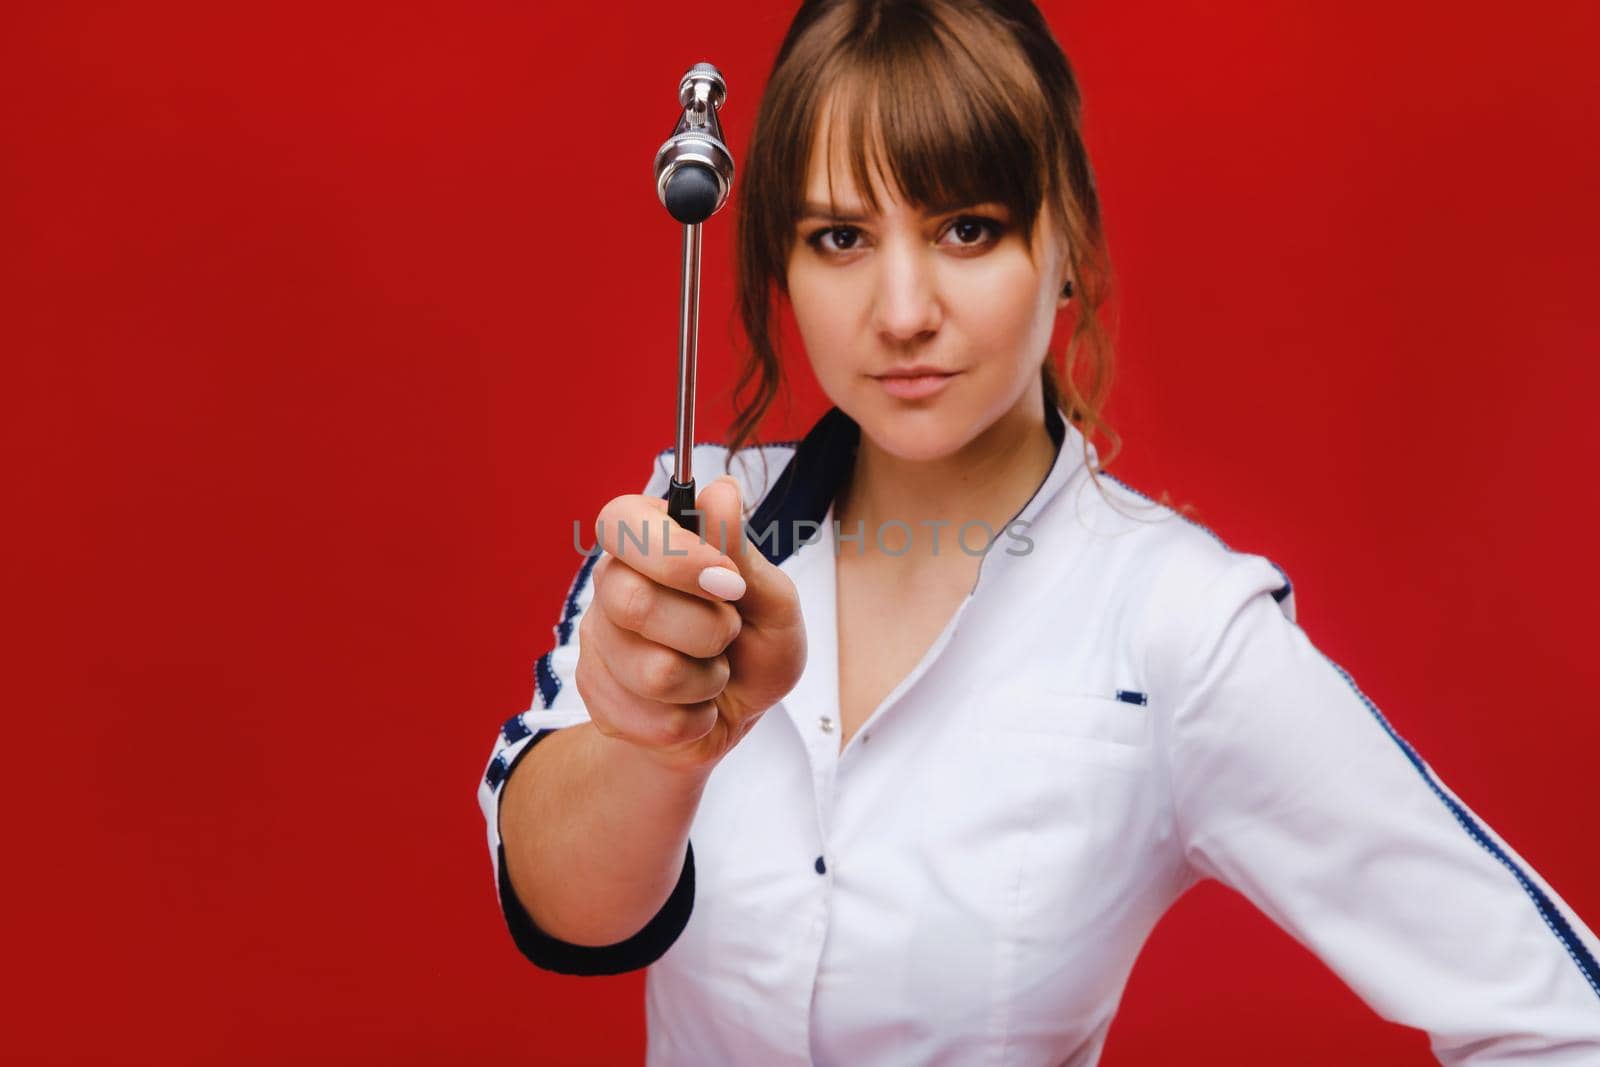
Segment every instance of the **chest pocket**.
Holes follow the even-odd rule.
[[[995,697],[986,722],[997,730],[1037,735],[1046,738],[1075,738],[1136,747],[1149,745],[1148,708],[1109,697],[1033,689],[1017,691],[1009,689]]]
[[[1146,764],[1151,746],[1152,731],[1149,707],[1069,687],[1052,678],[1025,675],[975,695],[969,724],[973,733],[985,744],[1024,748],[1031,745],[1068,758],[1076,754],[1093,761],[1137,767]]]

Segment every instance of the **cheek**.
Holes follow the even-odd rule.
[[[844,284],[835,271],[832,278],[827,272],[799,267],[791,267],[787,280],[789,304],[807,354],[820,377],[826,375],[828,353],[844,355],[858,309],[852,303],[861,299],[861,287]]]
[[[1018,361],[1031,361],[1048,343],[1054,320],[1054,299],[1046,299],[1040,292],[1041,277],[1024,258],[1023,263],[1005,263],[971,277],[955,288],[967,334],[990,350],[1012,352]]]

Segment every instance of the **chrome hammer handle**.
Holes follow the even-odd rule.
[[[685,514],[695,507],[696,497],[692,468],[697,362],[699,291],[701,252],[701,223],[690,223],[683,226],[678,353],[678,399],[676,429],[676,463],[669,487],[668,510],[673,520],[688,529],[700,532],[698,516]]]
[[[658,198],[683,228],[678,354],[679,358],[675,466],[667,497],[669,515],[681,526],[700,533],[697,517],[688,513],[694,509],[696,495],[692,469],[702,223],[726,203],[733,179],[734,163],[722,136],[718,112],[726,98],[726,84],[717,69],[709,63],[697,63],[681,78],[678,96],[683,112],[671,137],[660,147],[654,162]]]

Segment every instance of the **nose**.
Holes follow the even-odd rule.
[[[902,343],[914,341],[937,331],[942,319],[942,313],[934,267],[928,252],[907,241],[885,242],[879,254],[874,305],[875,326],[885,338]]]

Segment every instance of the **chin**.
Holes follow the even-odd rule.
[[[911,403],[878,396],[854,412],[847,412],[859,424],[863,437],[869,437],[883,451],[905,461],[922,462],[943,459],[955,453],[967,443],[970,420],[964,406],[952,403],[948,397],[940,397],[927,402]]]

